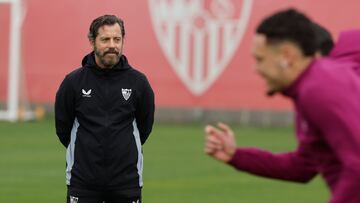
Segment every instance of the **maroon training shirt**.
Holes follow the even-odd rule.
[[[353,30],[341,34],[338,42],[329,57],[324,58],[314,61],[300,77],[283,93],[294,101],[296,125],[296,136],[298,143],[297,149],[293,152],[276,154],[253,148],[238,148],[229,164],[240,170],[266,177],[299,182],[307,182],[319,173],[323,176],[332,192],[331,203],[360,203],[360,73],[360,30]]]

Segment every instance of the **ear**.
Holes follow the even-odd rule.
[[[95,48],[95,40],[93,40],[89,39],[89,42],[93,49]]]
[[[284,68],[286,67],[290,67],[298,60],[299,56],[299,48],[293,43],[289,42],[285,42],[281,45],[280,50],[280,66]]]

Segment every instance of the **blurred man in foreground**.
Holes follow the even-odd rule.
[[[329,57],[319,58],[314,57],[316,50],[315,31],[311,27],[312,22],[300,12],[291,9],[279,12],[265,19],[258,27],[254,38],[253,53],[256,63],[256,70],[266,83],[269,95],[281,93],[290,98],[294,103],[296,119],[296,134],[298,142],[298,148],[292,152],[276,154],[255,148],[237,148],[233,131],[226,125],[221,123],[216,127],[209,125],[205,128],[206,141],[205,146],[205,152],[216,159],[229,164],[242,171],[265,177],[300,182],[308,182],[319,173],[323,176],[332,192],[331,203],[360,203],[360,149],[360,78],[358,72],[360,65],[360,31],[353,31],[343,35],[347,39],[339,40]]]

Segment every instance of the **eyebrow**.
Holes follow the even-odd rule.
[[[122,36],[108,37],[110,36],[99,36],[100,39],[107,39],[111,38],[122,39]]]

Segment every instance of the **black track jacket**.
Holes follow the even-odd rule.
[[[125,56],[121,57],[119,63],[111,69],[101,69],[95,64],[94,52],[84,57],[82,62],[83,66],[67,75],[60,86],[56,95],[55,108],[56,132],[62,144],[67,148],[66,157],[67,168],[66,173],[67,185],[77,188],[104,189],[139,192],[142,186],[142,171],[143,165],[142,147],[151,132],[154,118],[154,94],[146,76],[129,65]]]

